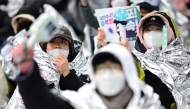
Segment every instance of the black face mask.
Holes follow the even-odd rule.
[[[27,21],[23,21],[19,23],[18,26],[18,31],[16,32],[22,31],[20,30],[26,29],[26,31],[28,31],[32,23],[32,22]]]

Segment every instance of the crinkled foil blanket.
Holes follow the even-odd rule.
[[[177,104],[177,108],[180,109],[190,109],[190,52],[189,52],[187,47],[183,42],[182,38],[177,38],[172,42],[170,43],[166,49],[162,50],[158,49],[160,48],[154,48],[149,50],[148,49],[146,53],[141,53],[135,50],[133,53],[138,59],[141,65],[144,69],[148,70],[159,77],[162,81],[162,82],[166,84],[172,93],[174,97]]]

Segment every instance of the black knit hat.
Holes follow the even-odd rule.
[[[37,6],[27,5],[25,6],[24,6],[21,8],[19,10],[16,14],[14,18],[12,20],[12,26],[14,30],[15,33],[19,32],[17,31],[18,21],[19,18],[24,18],[29,20],[33,22],[36,20],[34,19],[37,19],[40,14],[39,10]]]
[[[139,7],[145,9],[150,12],[154,11],[154,7],[150,4],[146,2],[142,2],[136,5],[141,6]]]
[[[31,5],[26,5],[22,7],[21,7],[17,13],[16,12],[16,16],[22,14],[27,14],[32,15],[35,19],[38,18],[39,14],[40,16],[39,8],[37,6]]]

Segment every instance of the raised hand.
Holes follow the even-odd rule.
[[[13,62],[18,68],[19,70],[20,68],[21,73],[25,74],[26,73],[27,73],[32,70],[34,62],[33,59],[33,47],[26,48],[26,41],[27,40],[23,41],[23,43],[18,46],[18,47],[14,49],[12,53],[13,57]],[[19,62],[17,62],[17,59],[21,57],[23,57],[23,61]]]
[[[55,63],[59,68],[60,73],[65,77],[66,76],[70,73],[68,61],[66,57],[64,55],[60,54],[56,57]]]
[[[119,40],[120,45],[124,46],[125,47],[130,51],[131,51],[131,47],[129,42],[127,38],[126,39],[126,43],[122,42],[122,37],[120,35]]]
[[[102,45],[100,46],[104,46],[107,45],[107,42],[104,42],[104,40],[106,36],[103,29],[102,28],[98,28],[98,33],[97,38],[98,42]]]

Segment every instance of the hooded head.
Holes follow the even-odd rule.
[[[56,58],[56,56],[60,53],[67,57],[69,62],[71,62],[74,58],[76,54],[75,50],[74,49],[74,44],[70,30],[67,27],[63,26],[62,27],[54,32],[54,37],[52,37],[52,39],[48,42],[40,43],[42,50],[46,52],[55,58]]]
[[[128,106],[129,107],[133,104],[137,104],[139,97],[140,97],[139,80],[133,58],[130,52],[124,47],[117,44],[110,44],[100,49],[94,56],[91,64],[93,68],[94,76],[94,78],[97,90],[103,95],[106,96],[114,96],[120,93],[124,88],[124,87],[128,87],[128,88],[132,90],[133,94],[132,98],[129,103]]]
[[[179,36],[179,33],[176,25],[170,16],[166,13],[165,12],[153,11],[153,12],[149,14],[142,18],[138,26],[137,27],[137,33],[141,43],[143,44],[146,49],[148,49],[152,47],[160,47],[161,45],[161,41],[162,31],[163,25],[166,25],[168,28],[168,44],[174,40],[175,38]],[[152,28],[154,29],[151,29]]]
[[[140,7],[140,12],[141,18],[148,14],[149,13],[153,11],[154,11],[154,7],[150,4],[146,2],[143,2],[139,3],[136,5]]]
[[[22,30],[22,29],[26,29],[26,31],[28,31],[30,26],[31,26],[31,25],[40,14],[38,8],[38,7],[30,5],[25,5],[27,6],[24,6],[21,8],[20,9],[12,20],[12,26],[14,30],[15,34]]]

